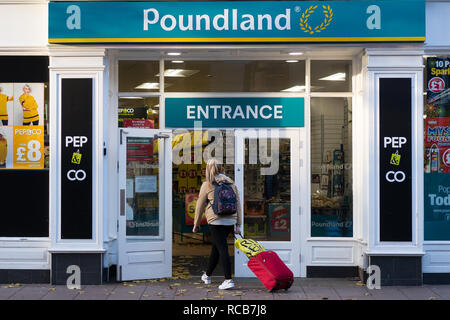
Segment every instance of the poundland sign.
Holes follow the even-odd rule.
[[[425,41],[425,0],[385,0],[383,1],[286,1],[180,2],[53,2],[49,4],[49,43],[97,43],[101,42],[116,43],[198,43],[213,42],[217,43],[230,42],[344,42]]]

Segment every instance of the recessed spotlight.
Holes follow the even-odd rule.
[[[295,63],[299,62],[299,60],[286,60],[287,63]]]
[[[172,56],[178,56],[182,54],[179,52],[168,52],[167,55]]]
[[[290,52],[289,55],[296,56],[303,55],[303,52]]]
[[[170,62],[175,63],[180,64],[185,62],[181,60],[180,60],[174,60]]]

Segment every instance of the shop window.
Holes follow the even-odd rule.
[[[165,61],[165,91],[170,92],[305,92],[305,61],[300,61],[288,63],[285,61],[185,61],[181,63],[175,63],[175,61]]]
[[[194,221],[196,203],[202,183],[206,178],[206,162],[212,157],[214,157],[224,164],[226,175],[234,181],[234,157],[235,139],[233,130],[212,130],[199,131],[175,130],[173,136],[173,173],[172,177],[173,185],[173,194],[172,199],[173,203],[173,221],[174,231],[181,234],[186,233],[191,233]],[[205,216],[201,222],[200,233],[208,233],[209,231]]]
[[[159,97],[137,97],[129,96],[127,97],[120,97],[118,107],[118,127],[154,128],[159,128],[159,120],[160,110]]]
[[[424,106],[424,239],[431,241],[446,241],[450,240],[450,190],[449,184],[450,178],[450,89],[449,85],[450,79],[450,56],[442,56],[438,57],[428,57],[425,62],[426,68],[424,80],[426,91]]]
[[[311,98],[311,194],[312,198],[311,205],[311,237],[353,237],[352,198],[352,107],[350,98]]]
[[[313,60],[311,63],[311,92],[352,92],[352,61],[343,61],[335,60],[337,61]]]
[[[0,237],[48,237],[49,231],[49,172],[49,113],[48,94],[49,86],[48,57],[38,56],[29,57],[21,56],[6,56],[0,58],[0,112],[0,180],[2,184],[2,197],[5,206],[14,208],[13,212],[4,215],[0,227]]]
[[[126,236],[150,236],[160,239],[164,238],[164,234],[163,225],[164,215],[160,216],[159,193],[159,187],[160,181],[159,170],[160,166],[159,153],[159,139],[134,137],[127,137],[127,160],[126,177],[127,181],[126,222]]]
[[[159,86],[160,82],[159,73],[159,61],[145,61],[123,60],[119,62],[119,92],[159,92]]]
[[[266,241],[291,241],[291,223],[290,214],[291,210],[290,206],[291,200],[291,183],[290,160],[291,150],[290,139],[267,139],[267,145],[263,148],[267,150],[275,149],[278,157],[278,162],[275,170],[268,170],[271,165],[263,164],[261,158],[258,157],[257,161],[251,161],[252,147],[256,150],[256,145],[259,144],[259,148],[263,147],[261,139],[245,139],[245,159],[249,159],[244,163],[244,234],[255,239]],[[267,171],[263,171],[264,167]]]

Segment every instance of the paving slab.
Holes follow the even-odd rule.
[[[421,287],[409,286],[400,286],[402,287],[397,287],[399,291],[400,291],[410,300],[430,300],[434,298],[437,298],[435,292],[426,287],[420,286]]]
[[[408,300],[408,297],[401,291],[396,287],[383,287],[380,289],[375,289],[369,290],[370,293],[373,300]]]
[[[439,296],[439,299],[446,300],[450,300],[450,286],[445,285],[439,286],[434,285],[428,287],[432,292],[436,294],[436,296]]]
[[[5,284],[1,284],[0,287],[0,300],[6,300],[10,298],[16,294],[18,292],[24,289],[25,287],[26,286],[19,285]]]
[[[118,285],[112,290],[110,291],[108,297],[107,295],[107,300],[139,300],[146,289],[148,287],[144,284],[132,284],[124,283]]]
[[[24,286],[21,290],[17,290],[10,298],[12,300],[39,300],[41,299],[49,293],[49,290],[50,286],[48,285],[26,285],[28,286]]]
[[[307,300],[340,300],[340,297],[334,289],[333,287],[318,286],[314,286],[308,285],[309,286],[304,286],[302,287],[306,296]]]
[[[63,285],[58,285],[60,286],[50,286],[48,291],[46,295],[45,295],[40,299],[45,300],[73,300],[78,294],[78,290],[76,290],[68,289],[67,286]]]
[[[370,290],[365,287],[349,286],[333,286],[334,289],[342,300],[373,300],[373,299],[369,291]]]
[[[88,286],[83,286],[82,285],[81,290],[78,290],[78,294],[75,298],[75,300],[107,300],[111,292],[112,292],[116,289],[117,285],[112,285],[107,286],[99,285],[90,285]]]

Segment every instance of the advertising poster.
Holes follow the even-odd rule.
[[[45,157],[44,144],[44,83],[0,83],[0,169],[43,169]]]
[[[278,203],[270,203],[269,206],[270,228],[270,233],[273,235],[284,235],[288,236],[290,231],[290,204]]]
[[[449,94],[450,70],[450,58],[444,57],[432,57],[427,59],[427,92],[425,105],[424,126],[424,221],[424,239],[432,241],[446,240],[450,240],[450,98]]]
[[[145,120],[147,117],[147,108],[144,106],[122,106],[118,108],[118,121],[119,127],[126,127],[125,124],[125,120],[131,119],[138,120]],[[130,122],[126,122],[128,123],[128,127],[131,127]]]
[[[185,199],[185,225],[189,226],[193,226],[194,222],[195,214],[195,210],[198,197],[198,193],[187,193]],[[203,225],[207,224],[207,221],[205,215],[204,215],[201,221],[201,225]]]
[[[149,138],[138,138],[130,137],[127,141],[127,161],[132,162],[151,161],[153,157],[153,139]]]

